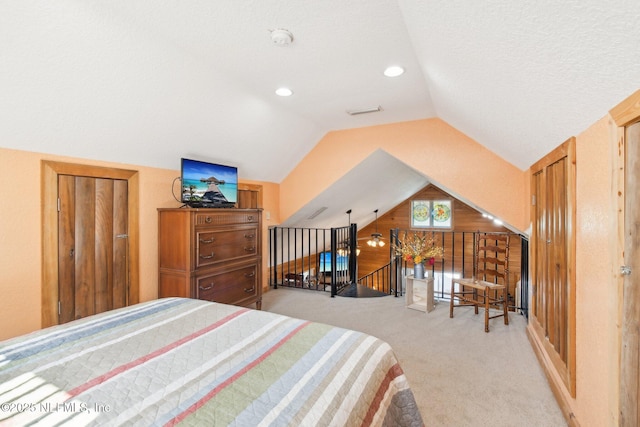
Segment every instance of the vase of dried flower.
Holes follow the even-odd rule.
[[[424,279],[425,277],[425,267],[424,263],[415,263],[414,266],[414,278],[417,279]]]

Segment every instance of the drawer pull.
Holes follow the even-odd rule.
[[[252,273],[245,273],[245,277],[249,278],[254,277],[255,277],[255,272],[250,272]]]
[[[248,239],[252,239],[255,238],[255,234],[245,234],[244,237]]]
[[[255,286],[254,286],[250,288],[245,288],[244,291],[246,293],[253,293],[255,290]]]
[[[251,215],[248,215],[247,217],[247,221],[253,221],[254,219],[255,218]]]
[[[200,290],[203,291],[207,291],[212,289],[213,287],[213,283],[211,283],[211,284],[205,287],[204,288],[201,284],[199,287]]]
[[[206,217],[205,218],[205,222],[207,223],[211,223],[212,221],[212,217],[208,216]]]
[[[211,237],[213,238],[205,240],[203,239],[199,239],[200,243],[205,244],[213,243],[215,241],[215,237]]]
[[[210,259],[214,257],[214,252],[211,252],[211,255],[202,255],[201,253],[200,258],[205,259]]]
[[[254,247],[246,247],[243,249],[247,252],[253,252],[257,249]]]

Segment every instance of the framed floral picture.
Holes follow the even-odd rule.
[[[428,228],[432,226],[431,209],[431,201],[423,200],[413,200],[411,203],[411,228]]]
[[[435,200],[431,202],[431,212],[430,216],[432,221],[432,228],[452,228],[452,207],[451,200]]]
[[[452,204],[451,200],[413,200],[411,203],[411,228],[439,228],[446,229],[452,227]]]

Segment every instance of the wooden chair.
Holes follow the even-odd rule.
[[[504,317],[504,324],[508,326],[508,290],[509,272],[508,268],[509,252],[509,233],[483,233],[477,232],[474,241],[474,261],[473,276],[470,278],[452,279],[450,310],[450,318],[453,318],[454,307],[465,306],[474,306],[475,314],[478,314],[480,305],[485,308],[485,332],[489,332],[489,318]],[[501,314],[490,315],[490,309],[499,309]],[[455,291],[458,284],[459,289]]]

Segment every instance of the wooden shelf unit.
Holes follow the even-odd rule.
[[[423,311],[428,313],[435,309],[434,288],[434,277],[426,277],[423,279],[417,279],[413,275],[405,277],[406,281],[406,304],[407,308]]]

